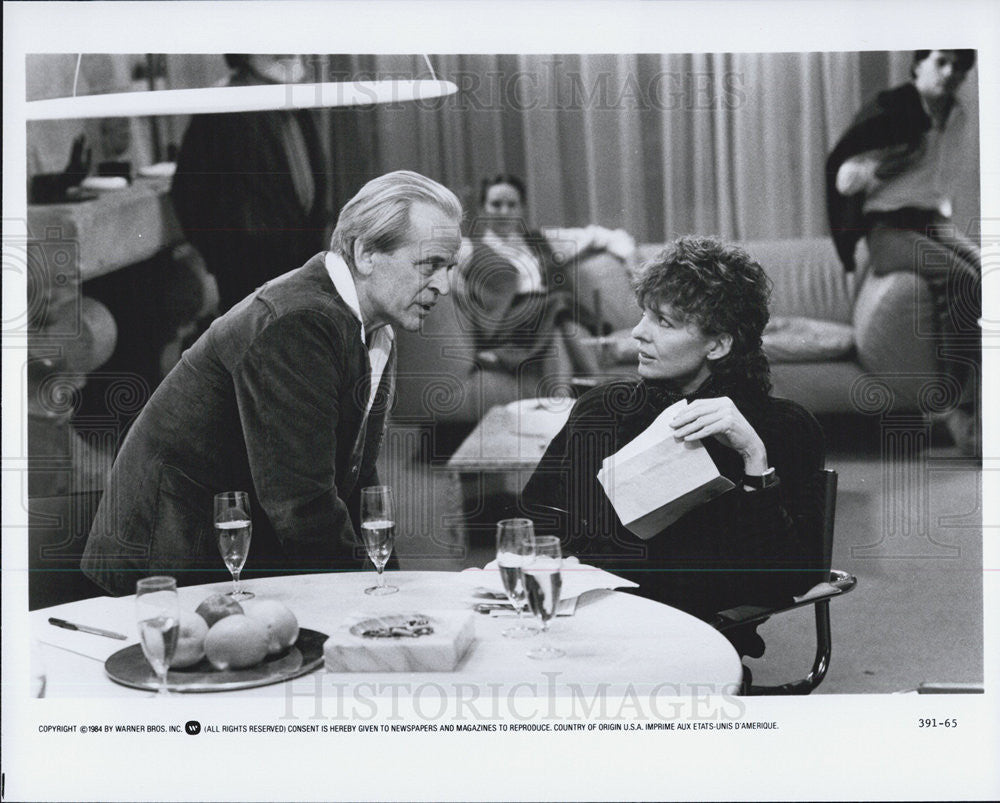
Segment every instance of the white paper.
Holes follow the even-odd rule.
[[[561,598],[566,599],[578,596],[586,591],[602,589],[635,588],[638,584],[593,566],[582,564],[574,555],[563,559],[562,568],[562,585]],[[494,559],[481,569],[467,569],[458,574],[461,579],[468,582],[470,587],[481,586],[495,593],[504,593],[497,563]]]

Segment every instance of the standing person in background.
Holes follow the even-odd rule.
[[[552,388],[539,388],[538,383],[544,379],[557,385],[579,375],[594,375],[599,369],[594,351],[578,341],[581,336],[599,333],[598,310],[592,309],[592,299],[580,299],[576,290],[575,263],[565,252],[579,256],[589,250],[624,249],[623,258],[635,248],[628,235],[593,226],[586,229],[556,230],[550,235],[529,228],[526,222],[526,188],[517,176],[499,175],[482,181],[479,215],[471,233],[471,247],[463,260],[457,300],[473,325],[478,364],[482,369],[507,371],[526,381],[521,395],[545,395]]]
[[[975,50],[916,50],[913,56],[910,82],[882,92],[859,113],[827,159],[827,205],[833,239],[847,271],[854,270],[854,249],[861,236],[866,238],[874,274],[914,271],[927,281],[934,296],[942,342],[944,369],[961,389],[961,396],[944,420],[957,445],[968,455],[979,452],[977,382],[980,363],[981,265],[979,247],[961,234],[951,221],[954,182],[969,148],[967,119],[956,92],[975,62]]]
[[[187,237],[201,253],[218,283],[222,313],[289,264],[300,264],[322,249],[331,214],[326,160],[310,110],[194,115],[184,137],[170,196]],[[293,83],[303,80],[307,71],[304,57],[293,55],[226,54],[226,61],[232,72],[227,85],[238,86],[266,83]]]

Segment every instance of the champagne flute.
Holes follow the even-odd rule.
[[[533,521],[522,518],[500,520],[497,526],[497,562],[505,591],[517,615],[517,624],[504,630],[503,635],[510,638],[521,638],[537,635],[539,630],[535,625],[524,623],[522,616],[527,600],[525,589],[523,567],[533,554],[534,534]]]
[[[370,486],[362,489],[362,505],[361,516],[362,534],[368,554],[377,571],[377,585],[365,589],[366,594],[380,596],[394,593],[399,590],[397,586],[386,585],[383,570],[391,554],[394,542],[395,524],[393,494],[389,486]]]
[[[233,578],[233,589],[228,595],[232,600],[239,601],[251,599],[256,595],[241,588],[239,577],[247,558],[251,542],[252,528],[248,493],[241,491],[230,491],[216,494],[214,498],[214,526],[220,553]]]
[[[565,655],[564,651],[548,644],[548,622],[556,613],[558,607],[561,588],[561,550],[559,538],[555,536],[543,536],[534,538],[534,553],[526,562],[523,567],[525,589],[531,611],[541,620],[543,643],[529,652],[528,657],[536,659],[556,658]]]
[[[179,609],[176,582],[172,577],[157,576],[138,580],[136,590],[136,615],[143,654],[160,680],[157,696],[168,695],[167,673],[176,648],[179,634]]]

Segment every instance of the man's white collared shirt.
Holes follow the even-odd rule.
[[[367,341],[366,330],[362,317],[356,286],[350,270],[343,258],[332,252],[327,252],[325,256],[325,267],[338,293],[361,323],[360,337],[368,352],[371,371],[371,388],[365,412],[366,418],[371,409],[383,374],[388,363],[394,337],[392,326],[386,325],[376,329],[372,335],[370,345]]]

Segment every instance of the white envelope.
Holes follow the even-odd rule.
[[[605,458],[597,478],[625,527],[642,539],[652,538],[689,511],[736,486],[721,474],[701,442],[685,442],[674,437],[670,422],[688,402],[681,400],[664,411],[639,435],[614,454]]]

